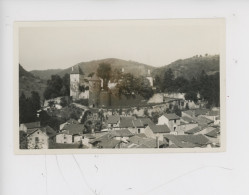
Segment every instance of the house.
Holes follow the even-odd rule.
[[[62,130],[63,129],[65,125],[72,124],[78,124],[80,123],[76,120],[71,118],[69,120],[64,123],[60,125],[60,130]]]
[[[210,145],[210,140],[203,135],[199,134],[200,135],[172,135],[168,134],[170,135],[164,135],[164,139],[166,140],[168,147],[173,148],[189,148],[204,147],[208,147],[209,143]]]
[[[48,127],[41,128],[37,128],[29,129],[27,131],[27,148],[30,149],[48,149],[49,147],[49,138],[54,136],[55,135],[55,131],[50,127],[46,126]],[[47,130],[48,128],[48,132]]]
[[[136,134],[138,133],[142,133],[144,129],[145,126],[143,122],[140,118],[136,119],[135,117],[121,117],[119,128],[120,126],[120,129],[129,129],[132,133]]]
[[[92,144],[90,143],[91,141],[92,140],[96,138],[94,135],[90,134],[83,134],[82,139],[82,144],[88,147],[88,148],[92,148]]]
[[[180,117],[173,113],[174,114],[165,114],[159,117],[158,120],[158,125],[162,125],[165,124],[169,127],[170,131],[178,131],[179,129],[180,121]]]
[[[22,131],[24,131],[26,134],[28,129],[40,128],[41,126],[40,121],[36,121],[38,122],[24,123],[20,124],[19,130]]]
[[[99,137],[95,139],[93,139],[88,143],[92,145],[92,147],[99,148],[120,148],[120,143],[123,141],[115,139],[114,139],[112,135],[107,132],[106,133]]]
[[[214,121],[211,120],[203,116],[197,116],[199,117],[195,117],[193,118],[196,123],[198,123],[198,127],[199,126],[203,127],[208,126],[212,124],[213,124]]]
[[[63,128],[55,137],[55,142],[58,143],[63,143],[68,144],[73,143],[77,143],[81,142],[82,137],[84,129],[84,125],[82,124],[68,124],[63,127]]]
[[[112,136],[111,137],[117,140],[121,140],[122,141],[127,142],[128,139],[134,135],[132,132],[127,129],[123,129],[121,130],[117,130],[111,131],[108,133]]]
[[[110,129],[118,129],[119,128],[120,120],[120,116],[118,115],[109,115],[107,121],[106,120],[107,128]]]
[[[145,128],[143,133],[147,136],[146,137],[152,138],[154,139],[158,138],[161,141],[163,141],[163,137],[165,134],[169,134],[170,132],[170,130],[168,126],[164,124],[165,125],[149,125]]]

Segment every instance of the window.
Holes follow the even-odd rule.
[[[174,132],[176,129],[176,127],[174,127]]]
[[[39,142],[39,137],[35,137],[35,142]]]
[[[175,118],[174,123],[176,123],[176,119]]]
[[[140,129],[138,129],[138,133],[140,133]]]

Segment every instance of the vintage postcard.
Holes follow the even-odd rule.
[[[225,151],[226,122],[225,111],[225,19],[215,18],[211,19],[185,19],[85,21],[14,22],[14,111],[15,115],[14,128],[14,142],[16,154],[112,153],[150,153],[173,152],[216,152]]]

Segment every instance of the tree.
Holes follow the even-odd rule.
[[[197,97],[197,93],[193,91],[190,91],[185,94],[185,99],[187,100],[194,101],[196,104],[198,100]]]
[[[60,103],[61,106],[63,107],[67,106],[68,103],[66,99],[64,98],[66,97],[62,97]]]
[[[36,112],[41,108],[41,106],[40,97],[38,93],[39,92],[33,91],[31,93],[31,97],[30,102],[31,100],[32,107],[35,113]]]
[[[46,99],[50,99],[55,98],[61,96],[61,90],[63,86],[63,82],[61,78],[59,77],[61,76],[56,75],[52,75],[50,80],[47,81],[47,87],[44,92],[44,98]],[[64,92],[68,90],[66,88],[65,86]],[[64,82],[66,82],[66,77],[65,80]]]
[[[26,98],[25,94],[22,92],[21,96],[19,98],[19,123],[25,123],[26,121],[27,106],[25,105],[27,105]]]
[[[170,68],[165,72],[163,82],[163,87],[164,91],[169,92],[173,92],[173,83],[174,79],[173,70],[172,72],[171,68]]]
[[[60,95],[63,96],[70,96],[70,76],[67,72],[62,78],[62,87],[60,91]]]
[[[154,86],[159,90],[157,91],[161,91],[163,87],[162,84],[160,77],[157,75],[156,74],[155,79]]]
[[[151,114],[151,118],[154,123],[156,124],[158,121],[158,119],[160,116],[158,112],[152,112]]]
[[[108,83],[111,77],[111,65],[108,63],[100,63],[98,68],[97,71],[97,76],[98,76],[103,79],[103,87],[106,91],[108,88]]]

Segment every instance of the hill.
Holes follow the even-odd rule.
[[[96,72],[96,71],[100,63],[107,63],[111,64],[112,70],[117,69],[121,70],[123,68],[126,73],[131,73],[137,76],[140,75],[146,75],[149,68],[151,71],[156,68],[154,67],[133,61],[129,61],[113,58],[109,58],[107,59],[97,60],[86,62],[81,62],[73,66],[79,66],[87,77],[89,73]],[[67,73],[71,72],[72,67],[63,70],[59,69],[41,70],[35,70],[30,72],[36,76],[38,76],[42,79],[46,80],[50,79],[52,74],[57,74],[62,77]]]
[[[219,55],[215,55],[213,56],[197,57],[193,57],[185,59],[181,59],[174,62],[168,65],[166,65],[162,67],[154,69],[152,73],[153,76],[157,75],[161,78],[163,78],[165,71],[166,71],[170,68],[171,68],[176,78],[177,77],[182,76],[187,79],[191,79],[193,76],[196,77],[204,70],[207,74],[213,74],[217,72],[219,72]]]
[[[43,93],[46,87],[46,81],[39,78],[38,78],[31,73],[27,71],[19,64],[19,94],[20,96],[22,92],[24,93],[26,97],[28,97],[30,96],[32,91],[37,91],[39,94],[42,101],[43,98]]]
[[[50,69],[46,70],[33,70],[29,72],[31,73],[35,76],[44,80],[47,80],[51,78],[51,75],[53,75],[57,74],[63,70],[64,69]]]

